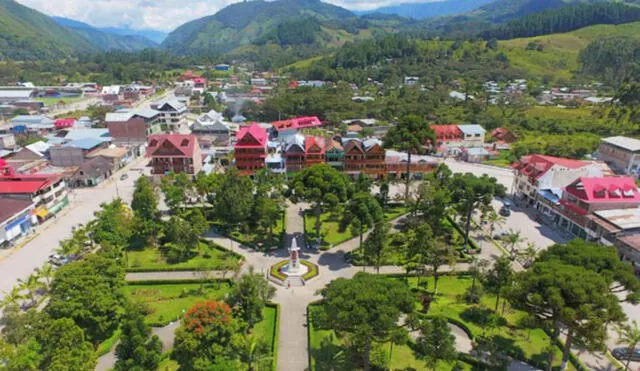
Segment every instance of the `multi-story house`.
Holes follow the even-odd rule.
[[[618,136],[616,137],[603,138],[599,148],[598,155],[599,159],[605,162],[618,172],[623,174],[632,175],[636,177],[640,176],[640,139]]]
[[[349,175],[354,176],[358,176],[364,169],[364,165],[366,157],[366,153],[364,149],[360,140],[352,139],[347,141],[343,145],[344,150],[344,154],[343,167],[345,172]]]
[[[540,192],[547,190],[562,189],[580,177],[600,177],[605,175],[601,164],[597,163],[575,160],[544,155],[534,154],[535,155],[524,156],[516,163],[512,165],[515,171],[514,185],[512,190],[515,196],[531,206],[535,205]]]
[[[60,174],[14,174],[11,169],[5,167],[4,174],[0,176],[0,196],[11,199],[30,201],[34,206],[34,213],[40,221],[50,218],[68,205],[68,191],[67,186]]]
[[[434,131],[436,138],[436,147],[444,146],[449,147],[461,147],[464,140],[464,136],[463,132],[459,129],[458,125],[432,125],[431,127]]]
[[[117,144],[123,144],[138,145],[143,144],[147,141],[147,137],[150,135],[161,133],[162,129],[161,125],[164,121],[161,117],[161,112],[149,108],[144,110],[122,110],[115,112],[106,114],[105,121],[107,127],[109,131],[109,136],[113,138],[113,142]]]
[[[156,102],[151,104],[151,108],[155,110],[160,111],[160,119],[161,123],[172,129],[178,128],[186,119],[187,109],[186,105],[176,100],[168,100],[166,101],[162,101]]]
[[[458,125],[458,129],[463,133],[463,138],[462,147],[469,148],[481,148],[484,146],[486,130],[482,126],[478,125]]]
[[[382,142],[376,139],[364,140],[363,145],[365,153],[364,168],[366,174],[377,178],[385,176],[386,170],[385,159],[386,155],[386,151],[382,147]]]
[[[272,123],[273,128],[275,131],[275,135],[280,142],[285,143],[287,142],[288,138],[297,134],[299,130],[303,129],[308,128],[318,127],[322,125],[322,121],[320,121],[318,117],[314,116],[310,116],[306,117],[300,117],[287,120],[276,121]]]
[[[254,123],[250,126],[241,128],[237,136],[237,140],[234,149],[235,166],[244,174],[252,174],[257,170],[265,167],[265,161],[267,157],[267,147],[268,135],[265,129]]]
[[[298,172],[302,170],[305,160],[305,138],[301,135],[295,135],[288,138],[288,141],[285,145],[286,171],[290,173]]]
[[[332,139],[326,148],[325,153],[326,162],[331,166],[341,171],[343,170],[344,153],[344,149],[340,142]]]
[[[305,138],[305,153],[304,166],[306,167],[326,162],[325,157],[326,146],[325,142],[325,138],[321,137],[309,136]]]
[[[581,177],[564,188],[559,204],[555,211],[558,215],[554,218],[558,225],[575,236],[587,239],[596,239],[602,236],[595,224],[589,222],[594,220],[593,214],[607,210],[636,209],[640,206],[640,193],[632,177],[601,177],[593,178]]]
[[[152,175],[161,176],[170,172],[179,173],[184,173],[190,175],[194,175],[201,171],[203,166],[203,161],[197,137],[193,135],[175,134],[156,134],[149,136],[148,141],[147,156],[151,157]]]

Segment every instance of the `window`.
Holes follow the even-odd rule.
[[[185,147],[189,145],[189,139],[183,139],[180,145],[182,146],[180,147]]]

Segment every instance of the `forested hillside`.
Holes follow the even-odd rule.
[[[580,54],[580,60],[583,73],[592,76],[599,78],[608,83],[613,85],[617,85],[634,80],[639,82],[640,78],[640,39],[623,36],[598,39],[587,46]]]
[[[102,51],[120,50],[121,51],[136,51],[148,48],[153,48],[158,46],[158,44],[144,37],[137,35],[121,35],[113,34],[100,30],[85,23],[61,17],[54,17],[54,20],[60,24],[71,29],[86,38],[94,45]]]
[[[544,11],[520,18],[502,26],[482,32],[481,37],[488,39],[494,38],[503,40],[524,37],[530,37],[548,34],[563,33],[598,24],[619,24],[632,22],[640,20],[640,7],[616,2],[614,3],[600,3],[569,6],[558,9]]]
[[[0,59],[30,60],[41,59],[61,58],[82,53],[99,51],[98,49],[82,36],[60,25],[45,15],[11,0],[0,0]]]

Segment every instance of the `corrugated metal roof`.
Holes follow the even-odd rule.
[[[103,143],[103,140],[92,138],[83,138],[81,139],[77,139],[63,145],[63,147],[69,147],[80,148],[84,150],[89,150],[98,146]]]
[[[640,140],[633,138],[621,136],[617,136],[615,137],[611,137],[602,139],[602,141],[633,152],[640,151]]]
[[[474,124],[472,125],[458,125],[458,128],[465,134],[469,134],[473,135],[478,134],[483,135],[487,132],[486,131],[483,127],[479,125]]]

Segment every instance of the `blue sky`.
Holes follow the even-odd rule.
[[[31,7],[49,15],[68,17],[100,27],[112,26],[116,27],[127,26],[138,29],[148,28],[169,31],[188,21],[212,14],[237,0],[86,0],[16,0],[21,4]],[[383,6],[398,4],[400,1],[386,0],[324,0],[330,3],[354,10],[368,10]],[[404,0],[401,2],[426,2],[435,0]]]

